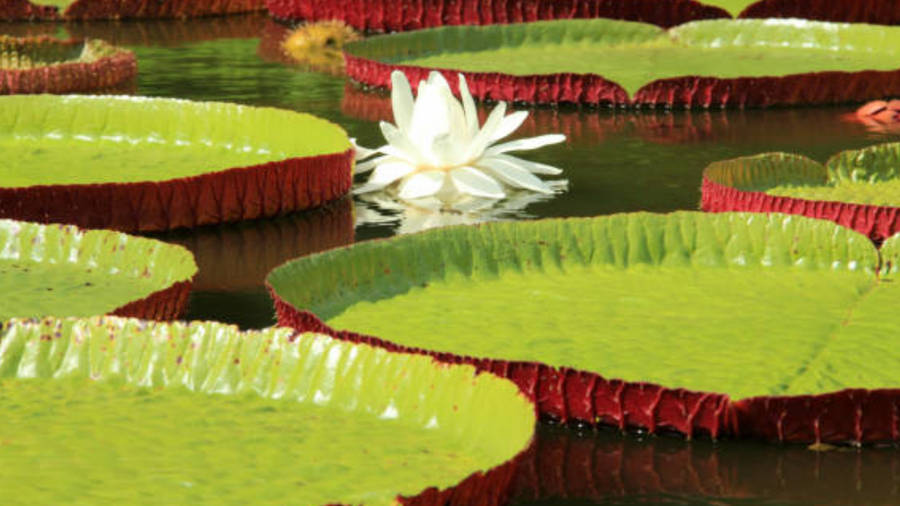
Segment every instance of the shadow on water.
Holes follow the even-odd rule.
[[[265,276],[275,267],[291,259],[350,244],[354,241],[354,214],[352,201],[347,197],[322,208],[267,220],[262,220],[188,230],[179,230],[162,234],[153,234],[154,238],[183,246],[194,254],[199,270],[194,282],[187,319],[226,321],[237,324],[244,328],[260,328],[274,324],[274,309],[264,286]]]
[[[892,448],[814,452],[807,449],[745,442],[684,441],[676,438],[627,436],[601,431],[580,435],[566,428],[541,425],[533,447],[516,466],[508,486],[511,505],[661,504],[900,504],[900,452]],[[567,192],[552,199],[535,202],[503,219],[595,215],[642,210],[663,212],[698,208],[701,171],[710,161],[771,151],[790,151],[822,161],[838,151],[899,139],[841,119],[853,105],[821,108],[732,111],[637,111],[568,108],[536,109],[517,136],[564,132],[569,142],[527,154],[529,159],[561,167],[570,184]],[[309,112],[337,122],[365,147],[382,143],[377,120],[391,120],[390,105],[384,93],[363,91],[339,77],[318,74],[264,58],[277,40],[277,33],[260,45],[268,20],[263,15],[201,20],[60,25],[50,24],[0,24],[0,33],[100,36],[132,48],[139,58],[138,94],[272,106]],[[349,198],[326,209],[275,219],[171,233],[159,237],[184,245],[196,253],[200,271],[187,318],[220,320],[255,329],[273,324],[273,309],[262,283],[270,268],[288,259],[359,240],[390,236],[402,230],[405,213],[387,209],[389,219],[354,224],[355,218]]]

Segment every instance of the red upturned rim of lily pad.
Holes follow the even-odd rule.
[[[273,217],[317,207],[346,195],[352,184],[353,149],[341,153],[290,159],[157,182],[115,183],[72,185],[49,185],[18,188],[0,188],[0,217],[45,223],[70,223],[86,228],[103,228],[131,232],[161,231]]]
[[[0,186],[0,217],[43,223],[68,223],[83,227],[146,232],[195,227],[277,216],[321,206],[347,194],[351,188],[354,151],[344,131],[335,125],[312,116],[274,109],[246,107],[232,104],[137,97],[42,96],[0,98],[14,102],[9,108],[17,107],[32,115],[36,110],[61,111],[68,107],[97,110],[121,123],[140,129],[154,121],[173,131],[165,134],[177,140],[180,122],[202,120],[208,124],[201,132],[215,133],[214,123],[227,123],[229,128],[258,132],[277,124],[285,130],[285,135],[277,139],[254,134],[254,142],[263,139],[289,146],[303,141],[302,133],[289,128],[327,129],[317,142],[332,142],[332,148],[320,150],[307,147],[298,151],[287,151],[287,158],[184,176],[174,175],[168,179],[127,182],[105,181],[94,183],[40,183],[30,186]],[[226,140],[230,142],[238,134],[225,131]],[[112,120],[107,119],[104,128],[111,128]],[[194,129],[190,135],[200,135],[201,130]],[[309,151],[323,154],[305,155]]]
[[[606,18],[638,21],[669,27],[695,20],[732,17],[725,9],[693,0],[589,0],[568,2],[549,0],[469,0],[430,2],[423,0],[265,0],[271,15],[279,19],[316,21],[331,19],[339,19],[360,30],[385,31],[403,31],[447,25],[478,25],[576,18]],[[762,0],[748,5],[737,18],[800,18],[817,20],[879,24],[900,24],[900,5],[891,0]]]
[[[900,419],[894,415],[900,408],[900,389],[849,389],[823,394],[795,396],[762,396],[733,401],[726,394],[667,388],[657,384],[607,379],[596,373],[566,368],[558,368],[535,362],[520,362],[463,356],[403,346],[373,336],[332,329],[311,312],[299,309],[281,298],[269,284],[268,289],[273,300],[279,325],[290,327],[299,331],[320,332],[339,339],[382,347],[392,351],[430,355],[441,362],[470,364],[480,371],[490,372],[513,381],[528,398],[534,401],[541,416],[561,423],[578,422],[616,427],[622,430],[638,429],[651,433],[676,432],[690,439],[695,436],[750,438],[782,442],[825,443],[876,443],[900,440]]]
[[[472,96],[482,100],[551,105],[566,103],[596,106],[633,106],[707,108],[734,108],[828,104],[852,102],[880,96],[900,95],[900,70],[886,71],[841,72],[837,71],[798,74],[775,77],[724,78],[692,76],[656,80],[645,85],[631,98],[621,85],[595,74],[558,73],[554,74],[520,75],[426,68],[417,66],[397,65],[357,56],[345,51],[347,77],[368,86],[390,89],[392,71],[398,70],[404,73],[414,89],[433,71],[439,71],[447,78],[454,92],[458,94],[458,74],[464,75]]]
[[[269,11],[277,19],[314,21],[335,19],[340,20],[359,30],[380,31],[403,31],[449,25],[479,25],[530,22],[545,20],[583,18],[606,18],[639,21],[668,27],[696,20],[729,17],[726,10],[693,0],[591,0],[566,2],[551,0],[463,0],[456,1],[397,0],[265,0]]]
[[[75,0],[62,13],[57,7],[37,4],[26,0],[4,0],[0,5],[0,20],[11,21],[36,20],[49,20],[142,19],[159,19],[182,18],[223,15],[265,10],[264,0],[133,0],[129,1],[109,0]]]
[[[137,73],[137,61],[133,52],[113,46],[99,40],[83,40],[77,39],[61,40],[48,36],[17,38],[0,36],[0,51],[7,53],[20,53],[28,48],[40,51],[41,49],[76,50],[79,46],[86,47],[90,44],[104,55],[93,61],[70,60],[22,69],[0,68],[0,95],[49,93],[60,94],[109,90],[136,77]]]
[[[701,188],[701,210],[709,212],[748,212],[792,214],[831,221],[865,235],[878,244],[900,231],[900,207],[863,204],[848,202],[816,200],[774,195],[748,188],[765,181],[776,183],[783,178],[783,182],[796,181],[825,183],[829,174],[826,167],[851,158],[862,151],[846,151],[834,156],[824,165],[802,156],[782,153],[770,153],[715,162],[704,169]]]
[[[323,333],[339,339],[381,347],[391,351],[429,355],[442,362],[474,365],[478,371],[489,372],[506,378],[517,384],[524,395],[534,402],[540,415],[545,418],[562,423],[575,422],[613,426],[622,429],[641,429],[653,433],[668,431],[679,433],[689,438],[695,435],[707,435],[714,439],[734,433],[737,427],[733,407],[727,395],[666,388],[656,384],[607,379],[595,373],[567,368],[558,368],[535,362],[522,362],[473,357],[403,346],[374,336],[333,329],[311,312],[297,308],[279,296],[268,282],[267,287],[274,302],[278,324],[298,330]]]
[[[168,321],[177,319],[183,316],[187,307],[193,279],[184,281],[178,282],[167,288],[153,293],[142,299],[126,304],[109,313],[115,316],[128,317],[159,321]]]
[[[833,21],[891,25],[900,24],[900,4],[893,0],[764,0],[760,0],[749,5],[739,14],[738,18],[800,18],[824,21]]]

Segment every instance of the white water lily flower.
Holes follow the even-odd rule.
[[[380,128],[388,144],[375,150],[359,149],[356,158],[363,160],[379,155],[357,165],[356,173],[374,171],[367,182],[355,190],[357,194],[381,190],[397,183],[397,196],[405,200],[461,194],[490,199],[500,199],[506,196],[503,185],[546,194],[554,194],[554,189],[534,174],[559,175],[562,171],[558,168],[517,158],[506,153],[515,151],[530,150],[565,141],[565,135],[553,134],[515,140],[500,144],[495,143],[511,134],[522,125],[529,113],[521,111],[506,115],[506,104],[502,102],[497,105],[480,128],[474,101],[463,76],[459,76],[461,103],[453,96],[450,86],[439,72],[433,71],[427,80],[420,83],[415,101],[409,83],[402,71],[393,71],[392,76],[392,104],[395,123],[381,122]]]

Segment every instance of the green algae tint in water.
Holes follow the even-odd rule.
[[[254,394],[237,396],[195,394],[181,388],[147,389],[79,379],[58,380],[31,379],[0,381],[0,500],[37,504],[155,503],[160,504],[219,503],[270,503],[315,505],[335,502],[377,504],[389,504],[398,489],[404,494],[413,495],[429,484],[452,485],[480,466],[478,451],[448,440],[443,432],[386,422],[375,415],[350,414],[338,410],[303,406],[294,402],[264,399]],[[359,436],[346,436],[340,428],[352,425]]]

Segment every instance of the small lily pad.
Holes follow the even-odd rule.
[[[538,402],[541,413],[552,417],[693,434],[752,436],[781,440],[868,441],[897,438],[892,416],[878,410],[900,401],[900,377],[891,372],[900,322],[889,316],[898,290],[887,272],[876,275],[882,259],[868,238],[829,222],[788,215],[680,213],[665,215],[638,213],[588,219],[551,220],[450,228],[381,241],[372,241],[296,260],[274,270],[268,278],[281,324],[433,355],[444,360],[465,360],[513,379]],[[849,388],[867,389],[851,395],[842,391]],[[877,410],[865,403],[879,398]]]
[[[137,63],[133,53],[124,49],[112,46],[102,40],[61,40],[47,36],[19,38],[0,35],[0,95],[18,94],[90,92],[111,89],[135,78],[137,74]]]
[[[192,278],[198,270],[192,256],[186,249],[158,241],[102,230],[83,231],[71,226],[38,224],[0,219],[0,291],[3,295],[0,305],[0,321],[14,317],[67,316],[89,316],[109,313],[165,320],[179,316],[185,308]]]
[[[465,366],[443,366],[427,357],[396,353],[310,334],[298,336],[288,329],[241,332],[230,326],[201,322],[165,324],[109,317],[86,319],[11,320],[0,329],[0,407],[6,415],[0,419],[0,463],[6,471],[0,475],[0,487],[10,496],[27,503],[53,503],[61,496],[83,502],[132,502],[149,497],[162,503],[235,501],[304,504],[393,504],[399,496],[410,497],[452,487],[474,473],[485,473],[524,450],[532,437],[535,419],[533,405],[520,395],[514,384]]]
[[[392,70],[402,69],[414,84],[433,69],[465,74],[473,94],[483,99],[548,103],[566,102],[617,105],[647,105],[689,107],[737,107],[837,103],[900,94],[900,70],[895,62],[894,40],[900,40],[900,27],[841,24],[796,20],[717,20],[693,22],[667,30],[652,25],[603,19],[553,21],[508,25],[446,27],[375,37],[346,46],[347,72],[351,78],[368,85],[387,87]]]
[[[0,97],[0,148],[8,158],[0,168],[0,216],[33,221],[71,223],[92,228],[151,231],[268,217],[315,207],[345,195],[352,183],[353,151],[345,132],[336,125],[310,115],[281,110],[215,103],[133,97],[43,96]]]
[[[702,209],[713,212],[730,211],[782,212],[830,220],[858,231],[879,242],[900,231],[900,143],[889,143],[858,150],[844,151],[831,158],[825,165],[801,156],[782,153],[773,153],[727,160],[712,164],[704,170]]]

